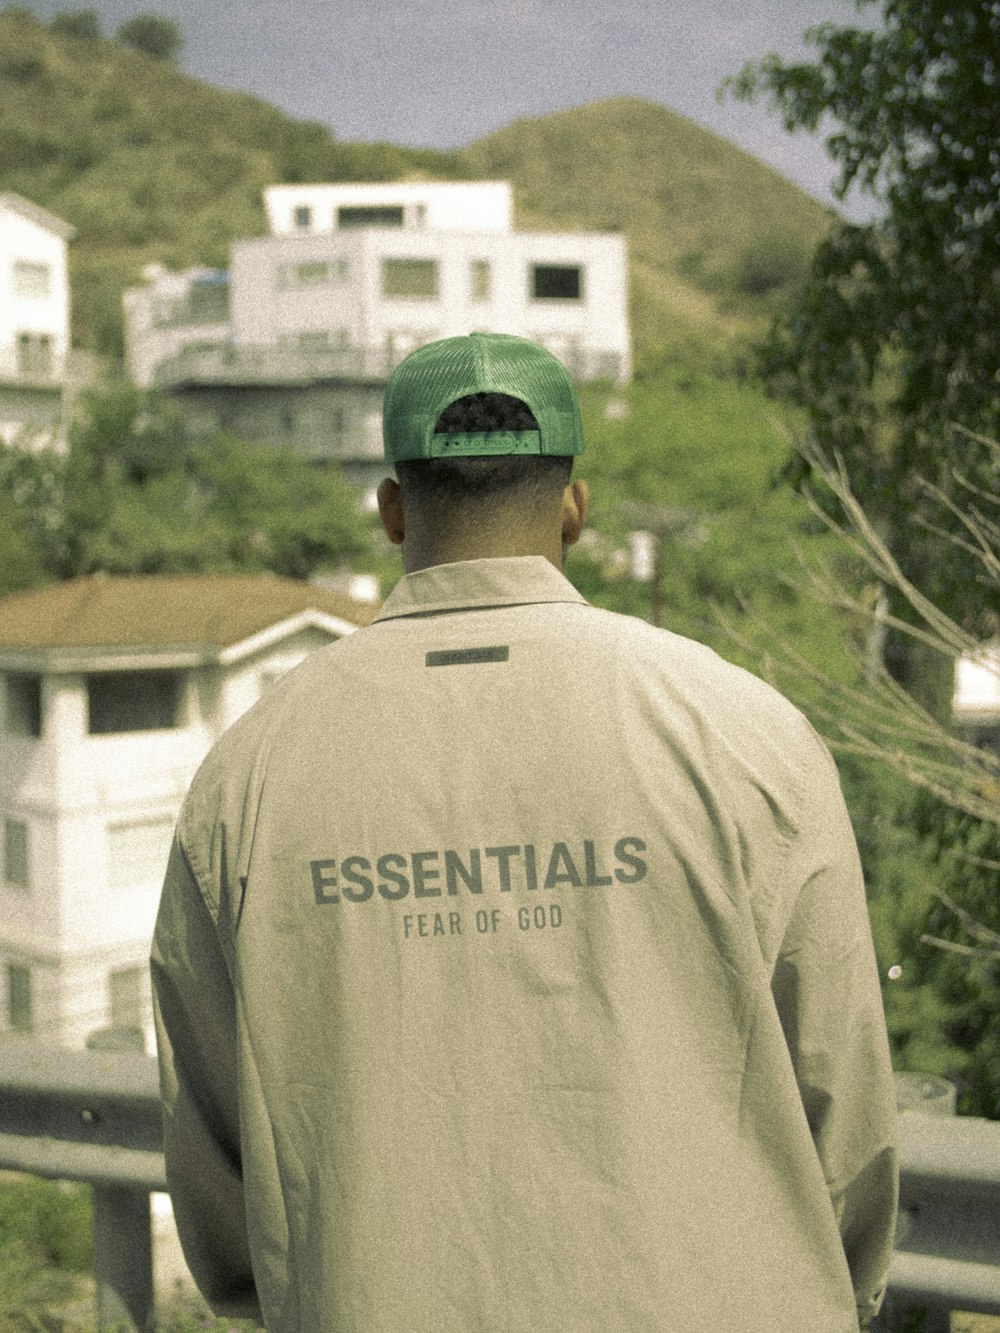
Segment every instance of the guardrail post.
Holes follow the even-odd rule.
[[[955,1116],[956,1112],[956,1090],[953,1084],[942,1078],[920,1074],[900,1072],[895,1074],[895,1083],[897,1111],[905,1115]],[[950,1333],[951,1322],[950,1311],[947,1307],[918,1303],[902,1294],[893,1292],[890,1287],[882,1312],[873,1325],[873,1333],[907,1333],[917,1329],[922,1333]],[[907,1207],[906,1181],[902,1180],[900,1212],[896,1235],[897,1250],[905,1243],[911,1222]]]
[[[144,1333],[149,1326],[153,1308],[153,1267],[152,1234],[149,1193],[144,1190],[121,1185],[100,1184],[93,1187],[93,1269],[96,1282],[98,1327],[102,1332],[113,1329],[125,1333]]]

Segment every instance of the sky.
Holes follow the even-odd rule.
[[[809,54],[802,34],[823,21],[849,26],[859,22],[853,0],[505,0],[500,5],[468,0],[139,0],[18,0],[41,19],[78,7],[97,10],[106,36],[137,13],[156,13],[178,22],[186,41],[180,64],[188,74],[214,84],[251,93],[300,118],[323,121],[338,137],[444,149],[461,147],[514,121],[612,96],[635,95],[670,107],[753,153],[828,203],[835,171],[818,137],[787,134],[765,102],[749,105],[716,98],[722,80],[771,50],[789,58]],[[865,201],[854,201],[844,210],[858,217],[868,212]]]

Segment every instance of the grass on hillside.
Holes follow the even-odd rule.
[[[624,232],[628,238],[633,269],[633,327],[639,359],[664,339],[676,341],[676,331],[690,329],[702,337],[709,328],[723,342],[756,331],[786,302],[804,275],[814,249],[831,226],[832,212],[762,162],[668,108],[634,98],[615,98],[539,118],[519,120],[466,149],[465,158],[479,174],[507,177],[516,183],[519,224],[525,227],[585,228]]]
[[[197,263],[226,265],[231,240],[266,230],[261,193],[265,185],[282,181],[348,179],[383,180],[422,170],[446,178],[465,174],[456,155],[377,144],[342,144],[324,125],[294,120],[254,97],[215,88],[187,76],[170,64],[111,40],[83,40],[55,34],[21,9],[0,11],[0,189],[19,193],[68,220],[79,233],[71,249],[75,339],[82,345],[112,357],[121,351],[120,291],[137,280],[143,265],[155,260],[177,268]]]

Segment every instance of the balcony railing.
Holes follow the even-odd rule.
[[[0,1042],[0,1168],[51,1178],[89,1182],[94,1188],[94,1257],[99,1329],[145,1330],[153,1310],[153,1255],[149,1193],[166,1190],[156,1063],[144,1054],[115,1051],[70,1052],[24,1038]],[[904,1311],[925,1310],[924,1333],[945,1333],[950,1309],[1000,1315],[1000,1123],[983,1119],[902,1112],[899,1117],[901,1208],[887,1301],[894,1319]]]
[[[212,386],[273,384],[298,385],[322,381],[383,384],[405,353],[364,347],[316,349],[273,346],[207,346],[202,345],[185,346],[178,354],[158,364],[155,373],[155,385],[165,388],[188,384]]]
[[[195,342],[156,365],[155,384],[162,388],[190,385],[215,386],[254,385],[300,385],[323,381],[337,381],[382,385],[411,348],[359,347],[306,348],[277,346],[241,345],[208,346]],[[619,382],[623,375],[623,359],[617,352],[572,348],[560,356],[573,378],[579,381],[603,379]],[[427,341],[438,335],[428,334]]]
[[[61,388],[64,375],[64,367],[61,361],[52,357],[19,358],[5,355],[0,350],[0,384],[26,389],[57,390]]]

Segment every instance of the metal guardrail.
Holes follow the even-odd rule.
[[[0,1168],[92,1184],[94,1204],[94,1264],[100,1329],[145,1330],[153,1310],[153,1273],[150,1192],[166,1190],[156,1060],[141,1053],[115,1050],[68,1051],[23,1038],[0,1041]],[[1000,1123],[972,1118],[902,1112],[899,1119],[901,1207],[886,1313],[875,1326],[886,1329],[901,1311],[925,1309],[924,1333],[947,1330],[950,1309],[1000,1315]]]
[[[166,1190],[157,1062],[143,1054],[110,1050],[75,1052],[16,1037],[0,1044],[0,1168],[91,1184],[93,1202],[93,1266],[97,1292],[97,1316],[99,1329],[146,1330],[153,1310],[153,1257],[150,1192]]]
[[[889,1286],[889,1309],[921,1308],[927,1311],[923,1333],[947,1333],[951,1309],[1000,1315],[1000,1123],[983,1119],[905,1113],[900,1116],[900,1212]]]

